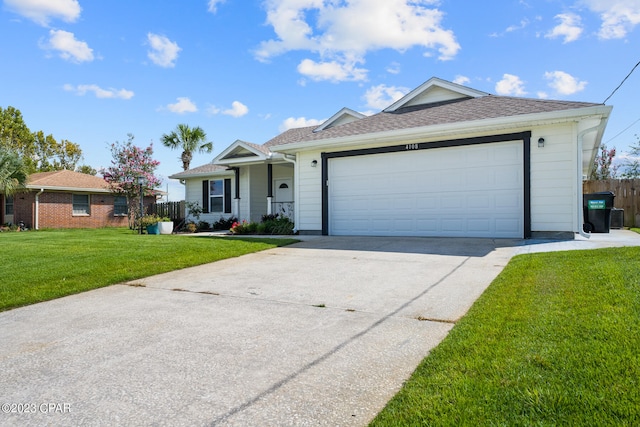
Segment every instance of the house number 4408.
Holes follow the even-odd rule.
[[[406,146],[406,150],[417,150],[419,148],[419,144],[407,144]]]

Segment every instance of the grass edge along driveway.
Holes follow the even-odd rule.
[[[270,239],[266,238],[236,239],[191,236],[163,235],[138,235],[129,229],[116,228],[34,231],[19,233],[0,233],[0,311],[49,300],[73,294],[183,268],[216,261],[293,243],[295,239]]]
[[[640,421],[640,286],[640,247],[630,247],[520,255],[515,257],[441,343],[423,360],[410,379],[370,425],[376,426],[453,425],[638,425]]]

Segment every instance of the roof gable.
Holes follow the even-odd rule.
[[[269,150],[262,146],[250,143],[241,140],[237,140],[233,143],[217,156],[214,158],[213,163],[222,163],[227,164],[237,162],[256,161],[268,159],[271,154]]]
[[[365,115],[357,112],[351,109],[344,107],[321,125],[314,130],[314,132],[319,132],[325,129],[328,129],[337,126],[355,121],[366,117]]]
[[[480,97],[490,95],[487,93],[433,77],[384,110],[384,112],[394,112],[407,107],[413,107],[463,99]]]

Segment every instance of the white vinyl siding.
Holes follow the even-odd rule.
[[[563,125],[536,129],[531,138],[531,198],[532,214],[531,212],[532,231],[578,231],[579,226],[576,222],[577,196],[582,192],[582,188],[577,188],[578,167],[577,162],[577,136],[572,125]],[[538,147],[537,141],[542,136],[545,140],[544,147]]]
[[[202,192],[202,180],[218,180],[231,179],[231,191],[232,202],[231,206],[233,211],[235,205],[233,199],[235,192],[234,176],[232,175],[190,178],[185,181],[185,200],[188,202],[196,202],[201,206],[203,201]],[[236,216],[236,212],[229,213],[212,212],[208,213],[204,213],[200,215],[200,220],[212,223],[219,220],[222,217]]]
[[[322,230],[322,189],[321,185],[322,169],[321,152],[304,152],[297,155],[297,163],[299,183],[294,183],[294,187],[296,202],[296,210],[299,223],[296,224],[297,230],[318,232]],[[318,164],[314,167],[310,166],[313,160],[317,160]]]
[[[251,179],[250,180],[249,201],[250,205],[249,220],[256,222],[260,222],[263,215],[267,213],[267,201],[268,183],[266,178],[267,176],[267,168],[266,164],[262,164],[258,165],[253,165],[249,166]]]

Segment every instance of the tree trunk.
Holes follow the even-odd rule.
[[[190,163],[192,159],[192,155],[190,151],[183,151],[182,156],[181,154],[181,159],[183,163],[183,167],[184,171],[188,170],[190,166]]]

